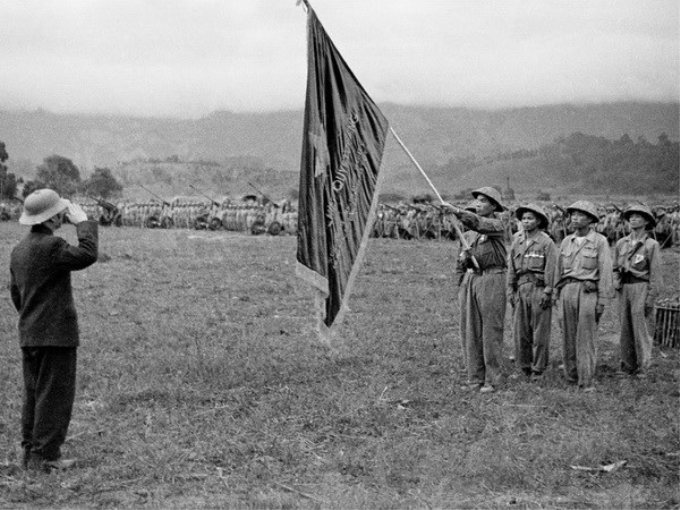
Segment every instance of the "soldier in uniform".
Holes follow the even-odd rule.
[[[470,249],[461,249],[458,260],[458,271],[468,273],[461,283],[460,300],[461,313],[465,313],[464,323],[465,327],[461,334],[461,341],[467,352],[467,385],[463,388],[488,393],[495,391],[503,377],[502,356],[504,323],[506,304],[505,288],[507,251],[505,245],[505,225],[495,214],[504,210],[499,192],[491,187],[484,187],[471,192],[476,201],[477,212],[473,213],[451,205],[447,206],[462,222],[468,230],[464,234]]]
[[[630,224],[631,233],[616,243],[614,251],[614,288],[619,294],[619,313],[621,325],[620,340],[621,360],[620,375],[634,375],[644,377],[650,364],[652,348],[652,338],[648,329],[647,318],[652,312],[657,295],[661,276],[661,260],[659,243],[647,233],[655,228],[655,219],[649,207],[643,204],[629,206],[622,215]]]
[[[508,258],[507,293],[513,310],[513,334],[516,351],[515,355],[523,374],[536,380],[541,376],[548,364],[551,333],[552,297],[556,259],[556,250],[554,242],[544,231],[548,226],[548,217],[540,206],[533,204],[527,204],[517,208],[515,215],[521,222],[521,229],[514,235]]]
[[[563,359],[565,375],[568,382],[575,384],[586,391],[594,391],[594,379],[596,363],[596,351],[595,340],[598,322],[603,312],[606,300],[612,297],[612,264],[611,255],[607,239],[595,231],[599,218],[596,207],[591,203],[583,200],[576,202],[567,208],[574,231],[562,241],[557,262],[557,275],[558,281],[556,288],[560,306],[560,316],[563,338]]]

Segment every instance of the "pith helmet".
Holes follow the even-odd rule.
[[[515,215],[518,220],[521,220],[524,212],[530,212],[534,214],[538,217],[539,221],[539,228],[546,228],[549,224],[549,218],[541,207],[535,204],[531,203],[529,204],[522,205],[517,208]]]
[[[63,199],[54,191],[50,189],[40,189],[33,192],[25,198],[23,212],[18,222],[24,225],[36,225],[44,222],[66,209],[70,203],[68,200]]]
[[[578,211],[586,214],[591,217],[592,221],[596,223],[599,222],[599,216],[597,212],[595,205],[588,201],[580,200],[575,202],[567,208],[567,212],[570,213],[574,211]]]
[[[623,216],[628,222],[631,214],[635,213],[640,214],[646,218],[648,222],[646,229],[650,230],[654,228],[656,224],[656,219],[653,214],[651,210],[647,205],[641,204],[635,204],[628,207],[623,213]]]
[[[505,208],[502,203],[501,195],[499,191],[492,187],[483,187],[472,191],[471,193],[474,198],[477,198],[479,194],[483,195],[492,201],[495,205],[496,211],[501,212],[506,209]]]

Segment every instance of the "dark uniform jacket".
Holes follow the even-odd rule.
[[[63,238],[53,235],[50,229],[42,225],[32,226],[30,233],[12,250],[10,264],[10,292],[13,303],[19,313],[18,331],[21,347],[77,347],[79,343],[79,334],[77,316],[72,293],[71,278],[71,271],[83,269],[93,264],[97,259],[98,247],[98,224],[92,221],[78,223],[76,230],[79,242],[78,246],[69,245]]]
[[[505,268],[506,266],[507,253],[505,243],[505,227],[500,219],[493,217],[482,217],[473,213],[467,212],[461,216],[461,222],[469,229],[464,235],[470,246],[470,253],[477,261],[479,265],[479,269],[484,270],[494,267]],[[467,268],[471,267],[469,260]]]

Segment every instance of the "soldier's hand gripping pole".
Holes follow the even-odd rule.
[[[455,211],[459,209],[444,201],[439,193],[431,181],[422,168],[398,136],[392,127],[389,128],[392,134],[413,163],[423,176],[431,188],[442,205],[447,207],[447,208]],[[470,246],[463,234],[459,226],[457,216],[453,223],[454,228],[464,250],[469,252]],[[475,269],[479,270],[480,268],[476,258],[470,254],[470,257]]]

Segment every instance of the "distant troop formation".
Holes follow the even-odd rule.
[[[211,202],[174,199],[170,201],[128,202],[112,203],[102,199],[79,201],[89,218],[98,221],[103,227],[108,225],[148,228],[169,228],[222,230],[260,234],[267,233],[273,235],[297,233],[297,211],[295,205],[288,201],[278,204],[256,200]],[[457,240],[457,235],[454,226],[455,216],[444,207],[427,203],[402,203],[395,205],[382,203],[378,206],[370,237],[412,240]],[[680,204],[654,206],[651,211],[655,219],[655,227],[651,234],[663,248],[680,245]],[[616,205],[596,205],[598,220],[594,229],[606,238],[611,246],[631,232],[623,216],[623,210]],[[545,204],[543,208],[548,219],[546,231],[555,242],[559,242],[573,231],[567,211],[559,204]],[[519,220],[515,217],[517,205],[498,213],[507,238],[518,231]],[[18,201],[12,204],[0,202],[0,221],[17,220],[21,213],[22,205]],[[474,209],[469,203],[461,208]]]
[[[371,236],[377,238],[410,239],[455,240],[457,236],[453,224],[454,219],[452,214],[442,207],[430,204],[401,204],[397,205],[379,204]],[[651,234],[659,243],[662,248],[680,245],[680,203],[667,206],[658,205],[651,209],[655,222],[655,226]],[[594,229],[606,238],[611,246],[630,233],[629,224],[624,220],[622,208],[612,205],[596,205],[597,220]],[[556,204],[544,204],[543,208],[547,219],[546,231],[555,242],[560,242],[574,230],[570,222],[570,216],[563,206]],[[520,205],[515,205],[497,214],[502,223],[507,238],[518,231],[519,221],[514,214]],[[459,205],[463,209],[474,209],[473,204]]]
[[[154,201],[141,203],[131,203],[123,202],[116,205],[100,200],[96,202],[87,202],[82,206],[90,219],[97,220],[102,225],[110,225],[149,228],[168,228],[220,230],[276,235],[297,233],[297,212],[289,201],[281,204],[270,202],[262,203],[256,200],[236,202],[229,201],[206,203],[208,202],[173,200],[169,202]]]

